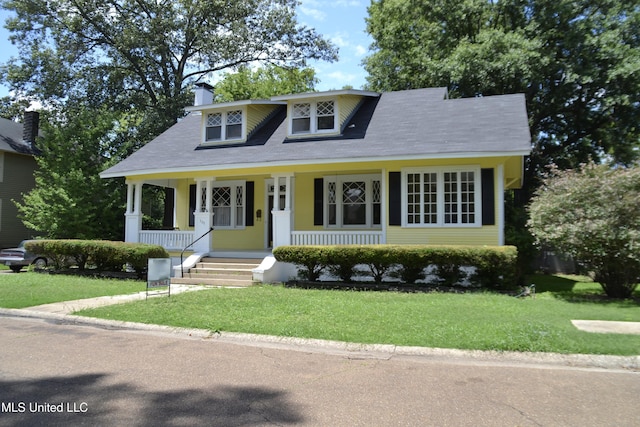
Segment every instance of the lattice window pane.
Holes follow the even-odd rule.
[[[343,225],[362,225],[366,224],[366,187],[365,182],[359,181],[361,182],[344,182],[342,187],[343,215]]]
[[[207,202],[207,189],[206,187],[202,187],[201,190],[201,199],[200,212],[206,212]]]
[[[212,190],[212,203],[214,214],[214,226],[231,226],[231,187],[214,187]]]
[[[235,222],[236,226],[240,226],[244,225],[244,218],[243,187],[238,185],[236,188],[236,194],[235,207],[236,217]]]
[[[381,182],[378,180],[373,180],[372,183],[372,225],[381,225],[381,209],[382,205],[381,200]]]
[[[365,203],[366,198],[365,187],[365,182],[343,182],[343,203]]]
[[[332,101],[322,101],[317,103],[316,112],[317,116],[333,116],[334,114],[334,102]]]
[[[295,118],[307,118],[311,116],[311,104],[307,103],[302,103],[304,104],[294,104],[292,110],[292,117]]]
[[[381,201],[381,185],[380,181],[376,180],[375,180],[373,181],[372,182],[372,202],[375,203],[380,203]]]
[[[333,101],[323,101],[317,103],[316,107],[317,125],[317,130],[329,130],[334,129],[334,105]]]
[[[227,113],[227,124],[241,124],[242,122],[242,112],[241,110],[237,110],[235,111],[231,111]]]
[[[337,203],[336,186],[336,182],[329,182],[327,186],[328,194],[328,225],[336,225],[337,221]]]
[[[331,204],[335,204],[336,202],[336,183],[334,182],[329,182],[328,185],[328,203]]]
[[[231,187],[215,187],[212,191],[212,204],[215,206],[231,206]]]
[[[222,124],[222,114],[220,113],[213,113],[207,115],[207,126],[221,126]]]

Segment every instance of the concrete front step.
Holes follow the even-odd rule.
[[[181,278],[172,278],[172,283],[181,284],[196,284],[218,286],[246,287],[253,285],[252,274],[252,270],[260,264],[261,260],[253,259],[231,258],[215,258],[207,257],[198,262],[195,267],[184,273],[185,277]]]

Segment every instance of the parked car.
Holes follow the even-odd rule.
[[[37,268],[44,268],[47,266],[48,262],[47,258],[43,256],[30,253],[24,247],[25,243],[29,240],[25,240],[20,243],[18,247],[14,248],[4,249],[0,251],[0,263],[7,265],[13,272],[20,272],[23,267],[33,265]]]

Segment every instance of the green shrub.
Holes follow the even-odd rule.
[[[125,265],[130,265],[137,273],[145,273],[149,258],[168,258],[169,254],[163,247],[156,245],[110,241],[94,240],[69,240],[38,240],[29,242],[24,246],[31,252],[41,254],[52,260],[54,269],[63,269],[75,264],[81,271],[91,267],[98,271],[122,271]]]
[[[468,278],[472,284],[497,289],[509,289],[515,286],[517,266],[517,251],[516,247],[444,246],[414,245],[342,245],[338,246],[280,246],[273,251],[276,260],[297,265],[300,278],[304,280],[317,281],[321,273],[325,269],[347,283],[352,282],[358,265],[366,265],[373,280],[377,283],[383,282],[384,278],[394,276],[406,283],[415,283],[425,278],[425,272],[428,267],[434,267],[432,272],[436,277],[435,283],[453,286]],[[474,273],[469,276],[462,268],[471,267]]]
[[[298,272],[299,276],[302,280],[317,281],[326,265],[325,252],[326,246],[281,246],[273,249],[273,254],[277,261],[295,264],[298,268]]]

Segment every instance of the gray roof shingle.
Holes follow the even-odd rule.
[[[157,172],[211,170],[264,165],[375,160],[411,158],[481,157],[495,155],[527,155],[532,148],[524,95],[520,94],[458,99],[444,99],[446,91],[443,87],[382,93],[377,101],[370,99],[367,113],[364,102],[360,112],[355,114],[342,137],[317,138],[295,142],[287,139],[287,123],[281,116],[279,126],[266,126],[262,141],[257,144],[219,146],[203,149],[200,145],[202,136],[200,115],[192,113],[129,157],[102,173],[101,177],[114,177]]]
[[[35,155],[38,153],[31,144],[24,141],[23,138],[23,125],[19,123],[4,118],[0,118],[0,152],[8,152],[26,155]]]

